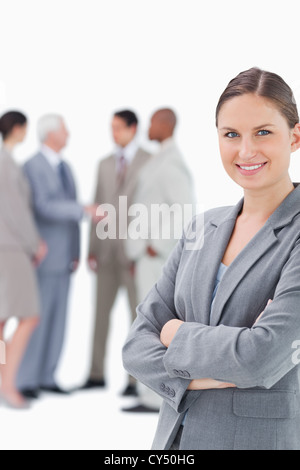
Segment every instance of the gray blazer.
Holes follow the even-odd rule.
[[[115,207],[117,219],[121,216],[124,220],[123,224],[127,226],[129,222],[126,211],[119,215],[119,196],[127,196],[128,209],[132,203],[137,184],[138,175],[144,165],[148,162],[151,157],[149,153],[144,150],[139,148],[133,160],[128,169],[124,183],[121,188],[117,186],[116,171],[116,157],[112,155],[100,161],[98,169],[96,189],[94,201],[97,204],[109,204]],[[96,227],[93,223],[90,231],[89,252],[90,255],[96,256],[101,265],[106,265],[112,262],[115,256],[121,265],[125,266],[129,266],[129,260],[125,252],[124,240],[117,237],[116,241],[110,238],[103,240],[97,238]]]
[[[67,195],[63,190],[63,186],[58,173],[49,163],[42,153],[38,153],[24,165],[24,171],[28,179],[32,189],[34,213],[37,226],[42,237],[46,242],[48,246],[48,254],[39,268],[39,273],[44,272],[62,272],[69,271],[72,261],[79,259],[80,242],[78,222],[83,218],[83,209],[76,199],[76,190],[74,181],[70,167],[64,162],[69,187]]]
[[[11,155],[4,147],[0,151],[0,250],[13,251],[23,251],[31,257],[36,253],[40,238],[38,231],[35,225],[31,204],[31,195],[30,188],[21,168],[16,164]]]
[[[162,277],[138,309],[138,315],[123,350],[124,366],[130,373],[164,398],[153,449],[169,449],[185,416],[185,423],[181,444],[181,449],[266,449],[300,449],[300,418],[299,367],[293,359],[294,342],[300,340],[300,186],[283,201],[266,223],[228,268],[221,282],[211,311],[212,296],[217,272],[243,203],[243,199],[237,206],[212,209],[205,214],[203,247],[197,251],[185,250],[186,236],[180,241],[166,264]],[[207,377],[236,384],[237,388],[201,391],[186,391],[190,380]],[[177,317],[184,321],[168,350],[160,343],[160,332],[166,322]],[[260,313],[264,310],[269,299],[274,299],[257,324],[253,326]]]

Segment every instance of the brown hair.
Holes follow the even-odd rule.
[[[216,124],[218,127],[218,118],[220,110],[224,103],[235,97],[243,95],[248,93],[252,93],[270,100],[275,104],[279,111],[286,119],[290,128],[293,129],[296,124],[299,123],[299,117],[297,107],[292,90],[282,78],[277,74],[265,71],[255,67],[243,72],[230,81],[227,87],[221,96],[218,103],[216,111]]]
[[[6,113],[0,118],[0,133],[2,136],[3,140],[4,140],[9,136],[13,129],[16,125],[24,125],[27,123],[27,119],[25,115],[22,113],[18,111],[10,111]]]

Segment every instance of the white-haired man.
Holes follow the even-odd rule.
[[[21,365],[18,376],[18,389],[28,398],[37,398],[40,390],[58,393],[64,393],[56,383],[54,374],[58,364],[63,344],[65,329],[67,306],[71,274],[75,271],[78,265],[80,245],[79,223],[86,214],[96,218],[96,206],[83,206],[77,202],[75,182],[70,167],[63,159],[60,153],[67,143],[69,135],[63,118],[58,115],[45,115],[38,121],[38,134],[41,144],[40,151],[24,165],[24,171],[32,188],[33,208],[36,222],[41,235],[48,245],[48,254],[38,269],[38,277],[42,309],[41,321],[30,342]]]

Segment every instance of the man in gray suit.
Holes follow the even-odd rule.
[[[138,146],[136,136],[138,125],[136,114],[129,110],[124,110],[114,114],[112,121],[112,128],[113,138],[116,144],[116,149],[114,153],[100,162],[98,173],[95,204],[109,204],[116,209],[117,229],[117,236],[113,240],[111,236],[105,239],[99,239],[94,225],[91,231],[89,253],[89,264],[91,268],[97,275],[97,293],[96,316],[92,362],[90,376],[83,388],[87,389],[105,386],[104,365],[110,313],[121,285],[126,288],[128,296],[132,320],[136,317],[137,298],[134,277],[133,263],[128,258],[125,252],[124,242],[127,236],[124,232],[124,238],[119,236],[119,230],[122,226],[126,233],[128,222],[127,211],[120,209],[120,197],[127,197],[127,206],[130,207],[136,187],[138,174],[142,168],[149,160],[150,154]],[[123,394],[128,395],[136,394],[134,379],[130,377],[128,385]]]
[[[66,145],[69,134],[62,117],[57,115],[46,115],[39,120],[38,127],[38,133],[42,145],[39,153],[29,160],[24,167],[24,171],[31,185],[35,218],[39,232],[48,245],[48,254],[38,270],[38,277],[42,308],[41,321],[30,342],[18,374],[18,389],[28,398],[37,398],[40,389],[57,393],[64,393],[55,382],[55,374],[62,348],[64,338],[68,297],[71,273],[75,271],[78,265],[80,245],[79,223],[85,215],[95,216],[96,210],[95,206],[83,206],[77,202],[75,184],[70,167],[61,157],[60,152]]]

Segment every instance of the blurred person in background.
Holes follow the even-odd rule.
[[[90,238],[89,255],[89,266],[97,275],[97,296],[92,363],[89,377],[82,389],[99,388],[106,386],[104,367],[107,339],[108,335],[110,314],[119,290],[123,286],[127,291],[132,321],[136,318],[137,297],[132,263],[125,254],[124,239],[119,238],[119,227],[118,222],[121,218],[120,224],[127,229],[127,211],[120,214],[119,207],[120,197],[125,196],[129,207],[132,202],[132,198],[135,191],[139,172],[149,160],[150,154],[140,147],[137,139],[138,119],[135,113],[129,110],[123,110],[114,114],[112,120],[112,134],[116,147],[112,155],[102,160],[99,165],[95,198],[95,203],[99,205],[104,204],[111,204],[116,209],[117,235],[115,239],[109,238],[102,240],[97,237],[96,226],[92,226]],[[136,380],[130,377],[123,396],[136,395]]]
[[[157,110],[152,116],[149,131],[149,140],[159,142],[160,148],[157,153],[143,169],[140,174],[136,192],[134,202],[143,204],[147,210],[145,213],[146,219],[142,221],[148,229],[146,236],[142,228],[143,236],[138,241],[128,237],[126,244],[127,255],[135,264],[136,277],[135,277],[139,304],[143,301],[161,276],[163,267],[181,235],[184,228],[184,215],[185,205],[189,206],[194,214],[196,201],[193,178],[187,166],[184,158],[175,140],[174,134],[177,126],[177,116],[172,109],[165,108]],[[161,397],[142,384],[138,384],[139,397],[137,402],[134,406],[122,409],[123,411],[134,412],[152,412],[159,411],[162,401]],[[163,214],[161,218],[154,219],[152,209],[154,205],[171,209],[169,214]],[[150,225],[148,219],[151,214]]]
[[[0,392],[0,397],[8,406],[18,409],[27,408],[28,403],[16,388],[16,378],[19,366],[29,340],[39,321],[40,305],[35,269],[43,259],[47,251],[47,246],[41,239],[36,227],[32,213],[30,188],[21,169],[14,161],[13,154],[16,145],[23,142],[27,131],[27,117],[17,111],[10,111],[2,116],[0,120],[0,132],[2,136],[3,143],[0,153],[0,340],[4,342],[4,331],[7,321],[13,317],[18,318],[18,325],[12,337],[5,347],[6,363],[0,366],[1,383]]]
[[[55,374],[62,350],[64,339],[71,274],[75,272],[78,266],[80,251],[80,240],[79,223],[86,215],[95,217],[96,211],[96,206],[84,206],[77,201],[76,186],[70,166],[63,159],[61,152],[67,144],[69,134],[64,120],[60,115],[51,114],[41,117],[38,123],[38,134],[41,144],[40,151],[24,165],[24,170],[32,189],[35,220],[40,233],[47,243],[48,247],[48,253],[38,270],[38,279],[42,308],[41,322],[32,337],[21,365],[18,376],[18,388],[26,398],[37,398],[40,391],[63,394],[68,392],[61,389],[55,379]]]

